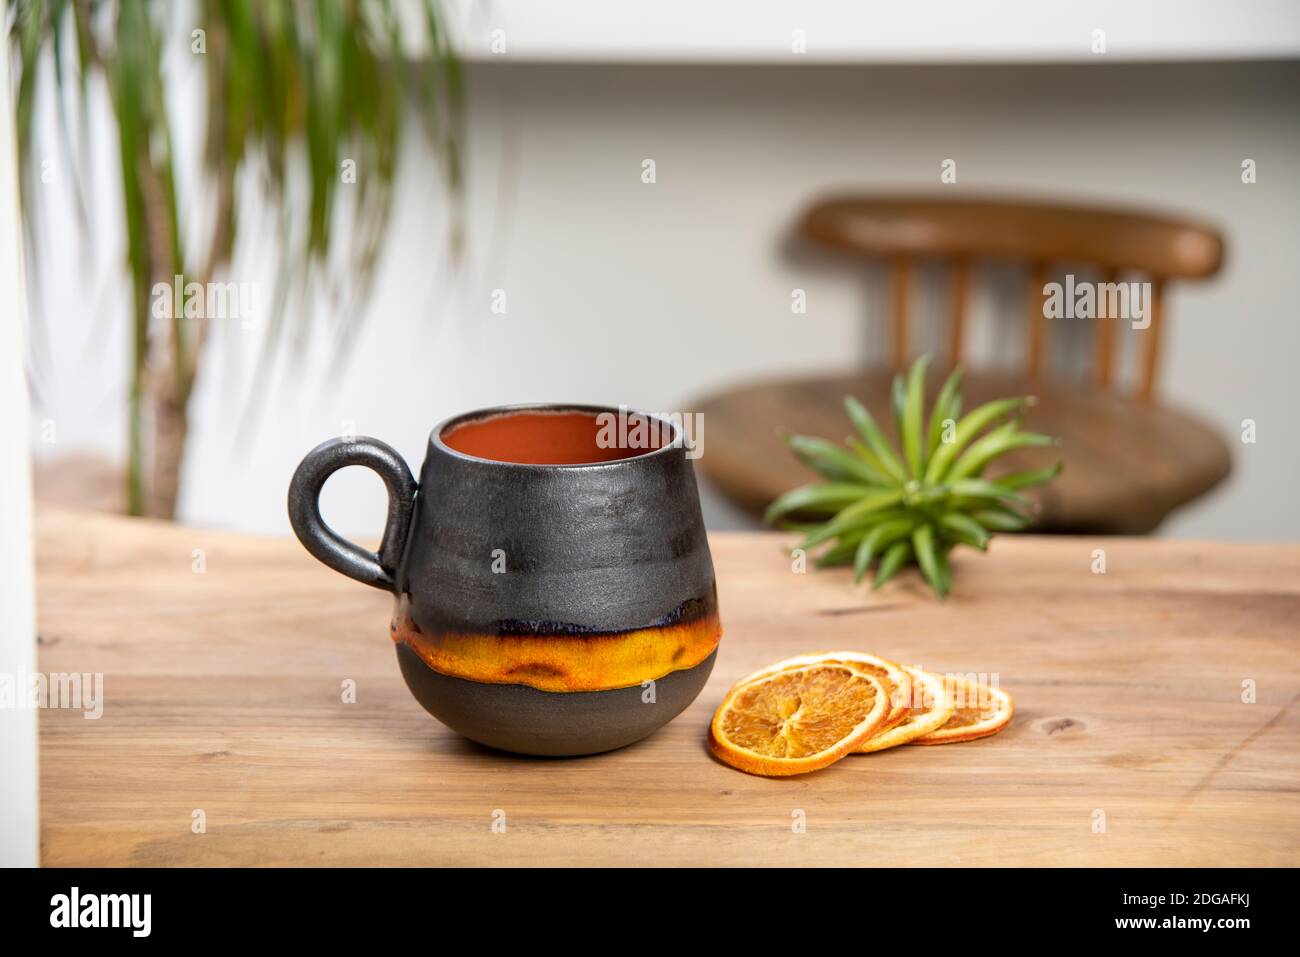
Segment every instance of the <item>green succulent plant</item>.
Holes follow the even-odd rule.
[[[941,599],[950,589],[949,553],[959,544],[985,550],[993,533],[1027,528],[1030,502],[1017,492],[1052,480],[1062,469],[1061,461],[1048,468],[1005,475],[992,480],[982,477],[990,463],[1016,448],[1058,445],[1054,437],[1021,430],[1021,416],[1035,400],[1028,396],[995,400],[961,416],[960,367],[945,380],[927,419],[923,395],[928,355],[893,381],[892,404],[902,453],[892,446],[866,408],[853,397],[845,397],[845,406],[859,437],[847,439],[847,449],[821,438],[795,435],[787,439],[793,454],[827,480],[788,491],[771,504],[764,518],[770,523],[799,516],[824,517],[817,523],[784,522],[806,534],[797,547],[808,551],[828,544],[816,561],[820,567],[852,564],[857,583],[874,562],[877,568],[873,587],[878,588],[908,564],[916,564]]]

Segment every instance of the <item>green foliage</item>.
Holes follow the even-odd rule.
[[[16,120],[21,153],[22,199],[33,258],[41,168],[36,121],[41,86],[52,78],[63,142],[75,173],[81,171],[64,104],[76,103],[85,140],[88,80],[96,76],[106,83],[116,125],[128,267],[132,281],[131,332],[133,361],[130,400],[130,510],[141,512],[142,402],[153,384],[160,337],[148,320],[152,285],[178,274],[204,284],[228,266],[242,227],[237,215],[240,189],[259,188],[277,232],[280,270],[269,311],[267,345],[254,381],[266,382],[270,358],[283,340],[287,297],[294,286],[306,297],[329,276],[347,276],[353,298],[341,305],[333,333],[335,356],[345,356],[363,311],[390,215],[400,135],[410,107],[439,158],[455,209],[459,209],[463,123],[463,77],[437,5],[425,0],[203,0],[177,6],[168,0],[7,0],[17,77]],[[208,104],[203,160],[207,182],[193,184],[197,196],[181,195],[167,95],[166,45],[174,52],[203,58]],[[184,407],[193,388],[205,332],[175,317],[162,346],[171,382],[166,400]],[[187,248],[185,214],[191,212],[211,228],[201,249]],[[351,202],[343,242],[338,235],[335,209],[345,194]],[[452,255],[460,249],[459,215],[452,215]],[[344,186],[344,160],[354,162],[355,180]],[[77,183],[77,202],[84,216],[83,188]],[[306,181],[306,191],[291,190],[288,184]],[[406,54],[412,46],[423,52],[412,60]],[[193,12],[194,24],[176,22]]]
[[[916,564],[940,598],[950,591],[949,552],[959,544],[985,550],[993,533],[1025,529],[1027,501],[1017,491],[1048,482],[1060,472],[1062,465],[985,480],[982,473],[1001,455],[1018,448],[1056,445],[1055,438],[1020,430],[1020,415],[1033,402],[1027,397],[996,400],[961,416],[960,369],[954,371],[941,387],[927,421],[923,397],[928,355],[915,362],[906,378],[895,378],[891,403],[902,451],[895,450],[863,404],[846,396],[845,408],[860,438],[847,440],[847,449],[821,439],[792,435],[788,441],[794,455],[828,480],[789,491],[772,503],[765,516],[769,523],[792,516],[821,517],[821,522],[797,526],[806,535],[798,547],[809,550],[832,542],[818,558],[818,566],[852,564],[856,581],[861,581],[872,564],[877,566],[874,587],[879,587],[910,562]]]

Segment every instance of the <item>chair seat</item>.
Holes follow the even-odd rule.
[[[1026,416],[1026,428],[1060,437],[1061,448],[1015,450],[990,467],[989,476],[1049,465],[1059,457],[1065,461],[1064,472],[1047,486],[1025,492],[1038,506],[1035,531],[1140,535],[1154,529],[1173,510],[1205,493],[1229,474],[1231,453],[1224,439],[1196,417],[1168,407],[1109,392],[1084,388],[1032,387],[1016,375],[968,372],[962,381],[965,412],[990,399],[1031,394],[1039,400]],[[703,452],[696,464],[705,477],[729,499],[757,515],[782,492],[817,478],[786,449],[783,437],[794,432],[840,441],[854,431],[841,402],[850,393],[865,403],[887,434],[896,439],[889,400],[892,374],[880,368],[855,373],[757,384],[716,395],[695,406],[705,417]],[[927,410],[940,384],[940,376],[930,375]]]

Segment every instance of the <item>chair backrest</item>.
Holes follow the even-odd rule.
[[[1203,278],[1215,274],[1222,264],[1223,242],[1218,231],[1205,225],[1130,211],[1009,201],[942,199],[881,194],[832,197],[816,204],[803,218],[803,233],[813,241],[866,257],[887,259],[891,263],[893,366],[901,370],[909,359],[909,288],[913,265],[920,260],[943,260],[951,264],[951,304],[947,359],[950,365],[962,360],[972,263],[995,260],[1023,262],[1027,265],[1025,374],[1032,381],[1042,377],[1049,349],[1050,321],[1044,317],[1044,286],[1051,281],[1049,268],[1064,265],[1093,267],[1100,271],[1098,283],[1116,283],[1126,274],[1139,273],[1150,283],[1138,390],[1142,398],[1150,398],[1155,387],[1165,315],[1162,307],[1166,280]],[[1114,321],[1096,321],[1093,379],[1101,389],[1112,384],[1115,348]]]

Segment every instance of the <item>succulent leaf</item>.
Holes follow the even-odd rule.
[[[879,588],[894,576],[897,571],[912,558],[912,547],[909,541],[901,541],[890,547],[885,553],[878,567],[876,577],[873,583],[873,590]]]
[[[839,512],[817,532],[805,538],[801,547],[810,548],[850,530],[861,524],[872,513],[883,511],[901,502],[905,494],[902,489],[882,490],[873,489],[869,494],[863,496],[857,501]]]
[[[788,438],[787,442],[793,453],[806,465],[833,481],[861,482],[871,484],[882,484],[888,480],[861,458],[825,439],[794,435]]]
[[[916,523],[914,518],[897,518],[877,525],[864,535],[857,547],[854,559],[854,574],[855,584],[860,583],[870,563],[880,552],[882,548],[910,534]]]
[[[946,419],[954,419],[954,425],[960,409],[960,396],[958,391],[962,374],[962,367],[956,367],[944,382],[936,399],[927,430],[927,456],[933,456],[941,443],[944,429],[943,424]]]
[[[946,588],[936,552],[934,527],[926,522],[912,532],[912,545],[919,564],[926,578],[940,597],[946,596]]]
[[[1000,427],[972,444],[952,467],[947,476],[948,480],[959,479],[969,476],[978,476],[989,462],[1009,451],[1022,447],[1051,446],[1057,443],[1052,437],[1035,433],[1017,432],[1018,424],[1013,422]]]
[[[771,523],[783,516],[797,512],[814,513],[833,515],[860,500],[862,496],[875,490],[869,485],[842,483],[824,483],[798,487],[782,495],[770,505],[764,517],[766,522]]]
[[[845,406],[851,418],[862,437],[865,444],[891,478],[897,481],[903,481],[905,477],[901,463],[869,412],[856,398],[846,397]]]
[[[1060,473],[1063,467],[1063,462],[1058,460],[1054,465],[1048,468],[1008,474],[1001,476],[994,480],[998,485],[1011,490],[1015,490],[1045,483]]]
[[[950,536],[961,542],[983,550],[987,546],[990,536],[987,530],[973,518],[960,512],[948,512],[939,517],[939,524],[949,532]]]
[[[889,399],[899,437],[898,448],[891,444],[864,405],[852,396],[843,401],[858,436],[847,439],[844,448],[820,438],[793,436],[788,440],[793,454],[828,480],[794,489],[779,497],[767,510],[767,521],[818,518],[817,522],[801,521],[795,527],[805,535],[799,547],[810,549],[826,546],[816,561],[818,567],[852,564],[855,583],[862,581],[871,565],[877,566],[873,588],[879,588],[907,565],[915,563],[938,596],[943,597],[951,590],[950,553],[958,544],[985,550],[993,533],[1022,530],[1030,524],[1027,510],[1032,503],[1017,492],[1053,480],[1063,464],[984,479],[983,472],[1002,455],[1016,449],[1058,444],[1052,437],[1021,430],[1020,416],[1033,399],[1020,397],[991,401],[962,416],[961,372],[955,369],[945,380],[927,417],[923,398],[928,357],[923,357],[893,383]]]
[[[1027,527],[1029,522],[1026,518],[1010,510],[987,509],[972,512],[970,517],[991,533],[1002,531],[1013,532],[1020,531]]]
[[[938,481],[944,477],[949,466],[958,454],[985,428],[1001,417],[1019,411],[1029,400],[1023,397],[990,401],[965,415],[957,424],[953,441],[949,443],[942,443],[927,467],[925,479],[929,481]]]
[[[928,356],[922,356],[912,367],[908,375],[900,426],[900,433],[909,473],[912,478],[919,480],[923,475],[925,449],[923,445],[923,394],[925,373],[929,360]]]

